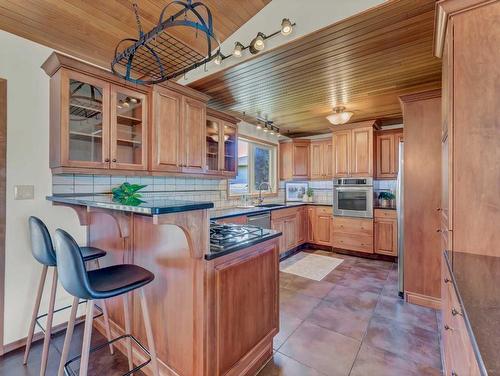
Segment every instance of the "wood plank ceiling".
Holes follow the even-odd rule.
[[[378,118],[387,124],[400,120],[402,116],[398,95],[441,87],[441,63],[432,53],[435,0],[402,0],[387,2],[377,7],[344,20],[234,66],[194,82],[190,86],[212,96],[211,106],[251,121],[258,116],[267,117],[281,127],[281,133],[291,137],[329,132],[330,123],[325,119],[335,105],[344,105],[349,110],[354,112],[351,122]]]
[[[96,0],[92,1],[70,0],[0,0],[0,29],[4,30],[106,68],[109,68],[117,44],[122,38],[137,37],[138,33],[132,3],[137,3],[144,31],[148,31],[157,24],[161,10],[173,0]],[[204,0],[203,3],[207,5],[212,12],[215,33],[221,42],[239,28],[272,0]],[[206,55],[201,40],[197,39],[195,33],[177,28],[170,33]]]

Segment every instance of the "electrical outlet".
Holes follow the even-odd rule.
[[[33,200],[34,198],[34,185],[15,185],[14,188],[14,199],[17,200]]]

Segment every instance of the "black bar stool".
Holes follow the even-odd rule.
[[[66,291],[78,299],[87,299],[88,302],[86,316],[82,349],[82,354],[66,362],[67,355],[73,329],[75,310],[73,308],[64,344],[60,367],[68,371],[69,365],[81,357],[79,376],[86,376],[87,372],[90,353],[101,348],[107,344],[90,349],[93,317],[92,313],[93,301],[97,299],[101,300],[123,295],[124,301],[125,335],[116,338],[109,342],[113,342],[123,339],[127,339],[127,351],[129,370],[125,375],[130,375],[151,362],[153,374],[158,376],[159,372],[149,312],[143,287],[154,279],[154,274],[140,266],[129,264],[121,264],[90,271],[86,270],[81,249],[72,237],[62,229],[57,229],[55,235],[57,261],[57,267],[61,282]],[[129,306],[129,293],[139,288],[140,301],[148,344],[149,351],[131,334],[131,324]],[[134,368],[132,354],[132,339],[149,356],[148,360]]]
[[[52,331],[53,316],[55,312],[58,312],[71,307],[69,306],[54,310],[55,301],[58,277],[56,255],[50,234],[45,224],[37,217],[31,216],[29,219],[29,225],[31,241],[31,248],[34,258],[43,265],[41,276],[39,283],[34,307],[27,337],[26,345],[23,364],[27,364],[28,359],[33,339],[35,325],[38,325],[44,333],[44,341],[41,361],[40,374],[41,376],[45,375],[46,370]],[[49,267],[54,267],[48,312],[46,314],[38,315],[47,273]],[[82,255],[84,262],[94,261],[99,269],[99,264],[98,259],[106,255],[106,251],[93,247],[82,247]],[[106,332],[109,341],[111,337],[108,315],[105,303],[102,301],[101,306],[104,317]],[[39,324],[39,318],[47,317],[45,329]],[[110,350],[113,355],[112,344]]]

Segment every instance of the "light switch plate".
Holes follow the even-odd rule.
[[[15,185],[14,188],[14,199],[17,200],[33,200],[34,198],[34,185]]]

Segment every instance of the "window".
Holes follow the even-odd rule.
[[[236,178],[229,181],[229,192],[230,196],[238,196],[248,194],[257,194],[260,186],[263,192],[272,193],[276,193],[276,186],[277,166],[276,162],[277,154],[277,147],[269,144],[260,143],[240,138],[238,140],[238,166]]]

